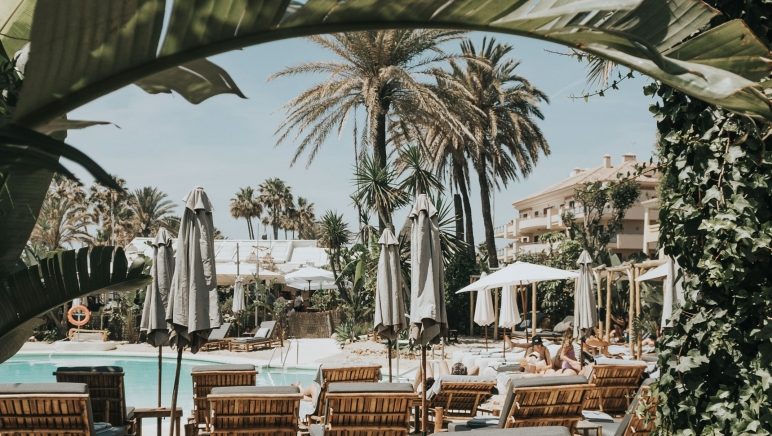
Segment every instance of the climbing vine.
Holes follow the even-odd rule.
[[[764,142],[769,140],[770,123],[727,112],[676,92],[665,86],[653,84],[645,88],[646,94],[655,94],[662,100],[650,108],[658,120],[660,165],[662,169],[660,242],[667,254],[676,256],[685,274],[686,304],[674,313],[674,327],[666,329],[659,343],[661,375],[654,392],[658,399],[658,430],[660,434],[770,434],[772,415],[770,402],[772,343],[772,284],[770,247],[772,243],[772,153]]]

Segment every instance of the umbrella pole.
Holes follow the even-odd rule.
[[[175,414],[177,403],[177,399],[179,383],[181,364],[183,350],[181,346],[178,346],[177,362],[174,382],[173,387],[171,407],[170,424],[170,430],[169,435],[174,435],[176,434],[174,430],[175,426]]]
[[[488,351],[488,339],[487,330],[487,326],[484,326],[484,331],[485,331],[484,335],[485,339],[485,350]]]
[[[388,353],[388,357],[389,365],[388,363],[389,369],[389,383],[393,382],[392,381],[392,356],[391,347],[392,343],[391,339],[387,340]]]
[[[422,385],[421,408],[421,431],[422,435],[427,435],[428,420],[428,416],[426,392],[426,346],[421,346],[421,355],[422,375],[422,379],[421,381]]]
[[[158,377],[157,400],[157,406],[161,409],[162,401],[162,346],[158,346]],[[157,420],[157,432],[158,436],[161,436],[162,432],[162,419],[160,416]]]

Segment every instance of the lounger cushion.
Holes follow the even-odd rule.
[[[88,394],[88,388],[86,384],[82,383],[16,383],[12,384],[0,384],[0,395],[27,394]]]
[[[340,382],[332,383],[328,386],[328,394],[335,393],[413,393],[414,391],[412,384],[408,383],[366,383],[356,382],[352,383]]]
[[[96,422],[98,423],[94,423],[94,430],[96,436],[123,436],[126,434],[126,430],[124,426],[116,427],[112,426],[108,423]]]
[[[230,395],[239,394],[250,395],[291,395],[300,393],[298,386],[230,386],[228,387],[214,387],[209,395]]]
[[[595,364],[600,365],[609,365],[632,366],[646,366],[649,364],[641,360],[637,360],[617,359],[602,357],[595,357]]]
[[[460,426],[448,433],[459,432],[463,432],[468,435],[501,436],[571,436],[571,434],[566,427],[554,426],[530,427],[523,427],[507,429],[499,429],[495,428],[489,429],[465,429]]]
[[[213,365],[201,365],[193,367],[191,371],[192,373],[205,372],[230,371],[254,371],[256,366],[249,364],[215,364]]]
[[[124,373],[123,368],[119,366],[78,366],[76,367],[61,367],[57,368],[56,372],[81,372],[104,373]]]
[[[271,328],[261,327],[256,332],[254,336],[255,338],[259,339],[263,339],[267,338],[271,331]]]
[[[579,375],[575,375],[571,376],[540,376],[516,379],[512,379],[510,382],[510,387],[514,389],[519,388],[568,385],[579,384],[587,384],[588,382],[587,378]]]
[[[434,383],[427,393],[427,399],[429,400],[441,392],[443,382],[444,383],[484,383],[488,382],[493,384],[495,387],[496,379],[492,377],[480,376],[456,375],[443,375],[436,378]]]
[[[565,317],[562,321],[558,323],[553,327],[553,331],[559,333],[563,333],[567,330],[572,327],[574,317],[569,315]]]

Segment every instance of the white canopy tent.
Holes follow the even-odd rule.
[[[559,269],[531,263],[518,261],[488,275],[456,292],[461,293],[510,286],[514,286],[532,284],[531,328],[536,329],[536,291],[537,283],[541,281],[575,279],[579,276],[577,272]]]
[[[333,281],[307,280],[293,280],[287,282],[286,285],[295,289],[306,290],[332,290],[337,289],[337,285]]]
[[[227,286],[234,285],[239,276],[246,282],[252,281],[256,278],[263,280],[273,281],[277,283],[284,283],[284,277],[281,273],[260,268],[259,270],[257,265],[252,263],[216,263],[217,281],[217,286]]]

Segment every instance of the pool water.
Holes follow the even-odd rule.
[[[158,357],[138,357],[99,355],[50,354],[52,355],[16,355],[0,365],[0,383],[55,382],[54,372],[57,367],[76,366],[121,366],[124,370],[125,376],[124,380],[127,405],[137,407],[157,407]],[[305,386],[312,382],[315,375],[315,371],[269,368],[258,370],[256,385],[284,386],[296,383]],[[183,359],[181,367],[178,400],[178,406],[183,408],[184,416],[190,416],[193,404],[191,370],[194,366],[218,363],[209,361]],[[173,383],[176,365],[176,356],[164,356],[162,367],[162,405],[170,406]]]

